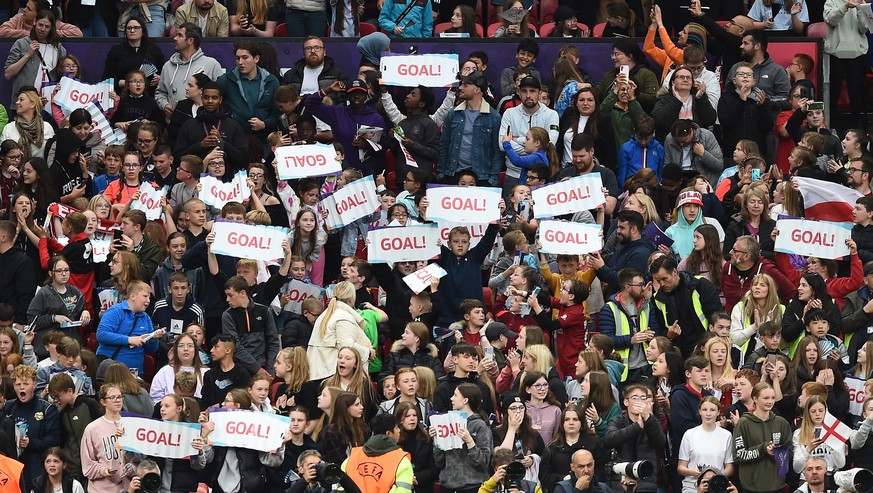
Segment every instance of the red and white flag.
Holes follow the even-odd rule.
[[[823,433],[821,437],[822,441],[836,451],[840,451],[844,449],[849,439],[855,432],[848,426],[840,421],[827,411],[822,424]]]
[[[803,199],[806,218],[837,222],[853,222],[853,209],[856,200],[864,195],[859,192],[842,185],[826,181],[803,177],[794,177],[798,186]]]

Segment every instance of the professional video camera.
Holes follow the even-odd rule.
[[[520,461],[514,461],[506,465],[505,474],[505,481],[506,489],[508,490],[513,488],[521,490],[521,485],[525,475],[526,469]]]
[[[339,483],[343,473],[339,465],[332,463],[321,461],[316,466],[316,477],[318,482],[324,484],[331,485]]]
[[[867,469],[858,468],[854,468],[849,470],[836,472],[828,472],[825,476],[825,491],[830,492],[870,493],[873,492],[873,472]]]

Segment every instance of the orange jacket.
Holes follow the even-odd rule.
[[[661,83],[674,65],[681,65],[684,60],[683,50],[677,47],[670,38],[666,29],[662,27],[657,30],[662,44],[663,48],[659,48],[655,46],[655,30],[648,28],[644,42],[643,49],[644,53],[653,59],[663,68],[661,78]]]

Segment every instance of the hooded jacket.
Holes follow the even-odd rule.
[[[90,176],[85,178],[79,163],[77,154],[76,159],[73,163],[69,163],[69,156],[80,151],[84,144],[70,129],[61,129],[46,145],[46,153],[53,155],[54,160],[48,162],[56,192],[62,197],[71,193],[74,188],[84,183],[86,186],[84,196],[89,197],[93,195],[92,186]]]
[[[669,397],[670,401],[671,416],[672,444],[681,444],[682,438],[687,431],[701,424],[702,420],[698,412],[699,404],[703,397],[711,395],[705,388],[701,393],[696,391],[688,384],[675,386],[670,393]],[[674,457],[678,453],[679,447],[675,446],[673,452]]]
[[[306,317],[301,314],[291,312],[287,312],[287,317],[283,326],[281,341],[283,348],[299,346],[305,348],[307,347],[313,330],[313,326]]]
[[[792,442],[791,428],[785,419],[770,412],[767,420],[763,421],[752,412],[748,412],[741,417],[734,430],[734,459],[736,464],[740,465],[739,470],[740,483],[745,491],[776,491],[784,486],[785,481],[777,475],[778,468],[774,458],[765,451],[770,442],[778,447]]]
[[[329,319],[326,319],[327,309],[316,319],[307,351],[307,357],[310,368],[310,380],[321,380],[334,374],[336,370],[336,358],[340,348],[346,346],[353,347],[359,354],[362,361],[369,361],[371,344],[364,331],[361,324],[362,318],[354,309],[340,300],[335,300],[336,307]],[[325,329],[322,333],[321,326],[322,322],[326,322]]]
[[[666,436],[656,415],[652,414],[645,420],[643,428],[629,418],[626,412],[609,422],[606,433],[603,440],[606,447],[616,449],[616,460],[620,462],[647,460],[656,465],[659,464],[658,452],[666,446],[667,441]],[[656,482],[643,480],[638,485],[638,491],[655,491],[657,487]]]
[[[704,155],[699,157],[692,152],[691,155],[691,169],[707,177],[710,183],[718,183],[718,179],[723,169],[723,156],[720,144],[712,132],[704,128],[697,127],[694,132],[694,137],[690,146],[696,143],[701,143],[704,147]],[[664,163],[678,163],[681,167],[683,148],[677,144],[672,135],[668,134],[664,142],[665,154]]]
[[[644,147],[640,144],[635,134],[631,139],[622,144],[619,150],[618,160],[616,168],[616,178],[621,186],[632,176],[641,169],[644,161],[643,155],[645,154],[645,162],[646,168],[651,169],[657,176],[660,181],[661,168],[664,162],[665,152],[663,145],[656,138],[650,138],[648,143]]]
[[[353,448],[350,455],[343,463],[341,467],[355,482],[361,490],[370,493],[398,493],[411,492],[413,487],[413,469],[409,454],[402,450],[394,439],[384,434],[378,434],[369,438],[362,447]],[[394,478],[390,490],[384,490],[379,486],[383,486],[388,482],[382,483],[382,477],[386,474]],[[372,465],[382,469],[382,474],[365,474],[359,471],[368,471]]]
[[[657,317],[658,323],[664,332],[674,321],[679,321],[682,333],[672,341],[681,348],[682,354],[691,354],[700,337],[708,328],[708,321],[714,313],[723,309],[716,287],[708,280],[698,278],[688,272],[679,272],[680,279],[679,284],[672,292],[668,293],[663,289],[658,290],[654,297],[655,304],[658,309],[652,318]],[[702,314],[695,313],[693,298],[699,297]],[[702,322],[698,315],[706,319]]]
[[[401,340],[397,340],[392,345],[390,354],[384,363],[382,371],[379,376],[380,380],[389,375],[393,375],[397,369],[404,368],[412,368],[418,366],[422,366],[430,368],[434,373],[438,381],[443,377],[443,366],[438,355],[438,349],[434,344],[430,343],[425,347],[419,349],[414,353],[404,346]]]
[[[151,319],[145,311],[134,313],[129,307],[126,299],[120,303],[113,306],[104,312],[97,329],[97,336],[98,346],[96,354],[125,364],[130,368],[142,369],[143,365],[145,352],[153,353],[157,350],[159,341],[154,338],[150,340],[143,346],[131,348],[128,344],[128,337],[141,336],[150,333],[154,330]]]
[[[797,284],[786,278],[773,262],[765,258],[760,258],[751,270],[752,275],[742,276],[735,266],[730,262],[725,262],[722,267],[722,293],[725,298],[725,310],[730,312],[740,300],[743,294],[751,288],[751,281],[753,276],[759,274],[768,274],[773,278],[777,285],[781,303],[787,305],[795,294]]]
[[[486,423],[479,414],[475,413],[467,418],[467,429],[476,445],[471,449],[465,444],[459,449],[444,451],[434,447],[434,453],[435,465],[440,471],[439,481],[442,487],[451,490],[464,490],[477,488],[490,477],[490,462],[493,449],[493,439],[491,431]]]
[[[833,56],[843,59],[852,59],[868,54],[867,24],[863,12],[859,9],[848,9],[844,2],[833,0],[826,0],[824,7],[823,17],[828,26],[828,31],[824,46],[824,52]]]
[[[49,329],[62,331],[62,333],[75,339],[82,345],[84,341],[78,327],[70,327],[62,328],[54,320],[55,315],[63,315],[74,321],[78,321],[86,307],[86,300],[81,291],[72,285],[68,283],[66,293],[75,304],[73,309],[69,311],[61,295],[50,285],[43,286],[39,289],[28,307],[28,318],[33,324],[33,328],[36,332],[33,345],[40,358],[45,358],[48,354],[42,341],[45,334]]]
[[[221,86],[224,106],[229,109],[229,114],[248,134],[256,136],[261,140],[265,140],[267,134],[275,129],[278,123],[279,115],[278,107],[273,103],[273,95],[279,86],[279,82],[277,78],[261,67],[256,67],[258,74],[256,78],[249,80],[241,74],[239,68],[235,68],[220,77],[217,82]],[[250,118],[258,118],[264,122],[265,128],[255,133],[248,122]],[[251,96],[257,95],[256,99]]]
[[[647,272],[647,263],[649,255],[656,249],[648,237],[642,236],[641,238],[631,241],[627,244],[623,245],[619,244],[616,249],[609,262],[597,271],[597,276],[602,282],[606,282],[610,287],[611,294],[617,292],[619,288],[618,277],[618,273],[621,269],[628,268],[635,268],[642,272]]]
[[[556,111],[540,103],[535,113],[528,114],[523,105],[508,109],[503,115],[500,126],[500,132],[497,137],[501,137],[509,131],[513,136],[513,140],[509,143],[518,155],[526,155],[524,148],[517,140],[525,135],[527,131],[534,127],[541,127],[549,133],[549,139],[552,144],[557,145],[559,129],[559,118]],[[505,159],[506,171],[506,177],[520,178],[521,167],[512,162],[508,154]]]
[[[317,78],[320,89],[326,89],[334,82],[348,80],[342,69],[336,63],[335,59],[329,56],[324,56],[322,69]],[[304,72],[307,66],[304,58],[295,63],[293,67],[284,74],[282,83],[289,85],[300,91],[304,78]],[[295,5],[289,5],[289,9],[310,11],[313,10],[324,10],[323,2],[319,2],[316,0],[286,0],[286,4],[295,4]],[[317,8],[311,9],[304,5],[297,5],[296,4],[317,3],[322,4]]]
[[[238,343],[234,358],[254,376],[262,368],[273,371],[273,364],[280,349],[279,340],[272,312],[267,306],[254,302],[250,297],[248,307],[231,307],[222,314],[222,332],[234,337]]]
[[[671,247],[674,254],[680,258],[687,258],[693,250],[693,234],[696,228],[701,225],[707,223],[703,214],[703,207],[699,206],[698,212],[694,222],[689,224],[685,216],[682,212],[681,208],[677,208],[675,213],[677,217],[677,222],[665,230],[666,235],[671,238],[674,242]],[[646,273],[646,270],[641,271]]]
[[[212,80],[216,80],[223,74],[221,64],[215,59],[205,55],[199,47],[188,60],[183,60],[179,53],[174,53],[167,62],[163,65],[160,76],[160,80],[154,96],[161,110],[168,104],[174,107],[180,100],[185,99],[185,90],[188,78],[196,73],[204,73]]]

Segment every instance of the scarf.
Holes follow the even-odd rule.
[[[25,159],[30,158],[31,150],[32,146],[42,145],[44,138],[42,117],[41,119],[37,114],[31,122],[27,122],[20,116],[15,116],[15,125],[20,135],[18,143],[22,146],[22,150],[25,154]]]

